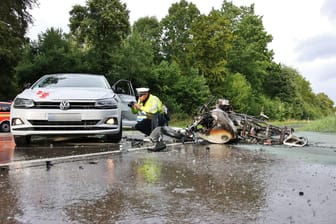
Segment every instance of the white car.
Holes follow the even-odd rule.
[[[102,75],[82,74],[53,74],[46,75],[41,78],[29,88],[17,95],[12,104],[10,113],[11,129],[15,142],[17,146],[29,144],[32,136],[38,136],[91,135],[104,135],[109,142],[119,142],[122,136],[122,127],[125,126],[133,127],[136,123],[136,116],[133,114],[128,106],[129,102],[136,100],[132,84],[126,80],[120,80],[111,87],[106,78]]]

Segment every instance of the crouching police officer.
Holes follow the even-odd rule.
[[[154,129],[159,126],[162,126],[164,122],[163,117],[164,110],[163,105],[161,101],[158,97],[154,95],[149,93],[149,88],[137,88],[138,100],[137,104],[135,102],[130,105],[131,109],[134,114],[138,114],[137,119],[137,123],[134,128],[149,136]]]

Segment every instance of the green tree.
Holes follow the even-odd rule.
[[[199,70],[201,75],[205,77],[212,94],[216,96],[221,96],[223,91],[223,83],[225,78],[228,74],[227,66],[228,60],[228,52],[231,47],[232,37],[233,37],[229,28],[229,20],[222,16],[219,11],[213,9],[208,16],[201,15],[198,20],[193,23],[191,31],[191,35],[193,36],[192,43],[188,47],[189,56],[188,57],[191,62],[192,66]]]
[[[251,86],[244,76],[238,73],[234,74],[229,74],[225,80],[223,87],[223,94],[225,98],[230,99],[232,105],[235,111],[243,112],[245,113],[249,112],[249,108],[251,100],[252,93],[252,89]]]
[[[206,79],[198,74],[198,71],[194,69],[190,69],[189,73],[183,75],[179,67],[176,62],[170,64],[166,61],[164,61],[154,69],[154,76],[156,81],[150,84],[151,89],[155,92],[160,93],[159,97],[160,96],[164,103],[168,105],[169,109],[174,113],[184,113],[192,115],[192,113],[197,111],[200,106],[209,99],[210,92],[206,83]]]
[[[74,44],[68,39],[67,35],[63,33],[61,29],[49,28],[46,32],[39,35],[38,40],[26,45],[24,49],[22,59],[16,68],[16,75],[19,86],[23,86],[24,83],[31,83],[35,81],[43,75],[48,74],[64,72],[81,72],[86,71],[85,64],[82,63],[82,54]]]
[[[317,106],[316,105],[316,95],[313,93],[310,82],[308,81],[302,76],[294,69],[292,69],[292,73],[294,77],[295,89],[294,88],[296,95],[293,101],[294,103],[294,108],[295,118],[300,119],[313,119],[317,118],[321,116],[320,112]]]
[[[152,46],[154,53],[154,63],[159,64],[163,59],[161,51],[160,42],[160,24],[156,17],[143,17],[134,22],[132,32],[135,32],[139,34],[141,38],[150,42]]]
[[[295,71],[288,67],[274,64],[273,68],[270,69],[268,74],[266,75],[265,80],[263,85],[264,87],[264,93],[274,100],[274,98],[278,98],[283,102],[288,102],[288,103],[292,102],[296,95],[294,77],[296,76]]]
[[[257,93],[263,92],[263,84],[264,78],[268,72],[268,70],[273,64],[272,60],[273,58],[273,51],[268,50],[267,46],[272,40],[272,36],[266,32],[262,22],[262,17],[255,15],[254,6],[253,4],[249,7],[242,6],[238,7],[231,2],[224,0],[221,11],[223,16],[230,21],[230,28],[233,36],[231,44],[232,46],[228,53],[228,67],[233,73],[237,72],[244,75]]]
[[[38,2],[37,0],[1,0],[0,3],[0,76],[1,82],[0,95],[0,99],[9,99],[14,96],[16,92],[15,79],[14,80],[15,71],[14,69],[20,59],[21,51],[22,47],[26,41],[24,36],[27,30],[28,24],[32,22],[32,18],[29,12]]]
[[[334,107],[334,102],[324,93],[318,93],[316,96],[316,104],[314,105],[317,105],[323,116],[331,115],[335,112]]]
[[[288,119],[286,111],[287,112],[288,110],[288,104],[283,102],[278,98],[274,98],[272,99],[267,96],[263,95],[260,95],[258,101],[259,109],[255,115],[258,115],[262,113],[266,114],[271,120],[284,120]]]
[[[189,3],[185,0],[181,0],[180,2],[172,4],[168,11],[168,15],[160,21],[161,26],[162,48],[162,53],[165,58],[168,62],[176,61],[182,69],[184,68],[188,68],[188,65],[186,61],[187,45],[191,43],[192,39],[191,36],[190,29],[195,20],[199,17],[200,13],[197,7],[193,3]]]
[[[87,52],[87,60],[91,66],[90,70],[94,73],[106,74],[110,68],[114,66],[114,62],[112,58],[113,53],[119,50],[123,40],[127,37],[130,32],[129,13],[125,5],[119,0],[88,0],[85,6],[76,5],[70,12],[70,27],[71,33],[77,41],[79,41]]]
[[[153,49],[151,44],[148,40],[144,39],[134,30],[133,33],[124,41],[122,46],[119,51],[114,53],[112,57],[115,62],[115,66],[109,70],[109,74],[108,76],[110,80],[125,79],[131,80],[134,86],[146,86],[153,81],[152,74],[154,56]]]

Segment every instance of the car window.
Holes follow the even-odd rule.
[[[92,75],[57,75],[53,76],[47,76],[38,81],[32,88],[51,88],[68,87],[72,87],[77,88],[75,87],[96,88],[110,88],[110,87],[104,76]]]
[[[121,80],[117,81],[113,86],[113,89],[115,93],[120,94],[129,95],[134,96],[135,95],[134,92],[133,88],[130,82],[126,80]]]
[[[0,104],[0,112],[9,112],[10,110],[10,105],[8,104]]]

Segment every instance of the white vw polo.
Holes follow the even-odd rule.
[[[46,75],[41,78],[29,88],[17,95],[12,104],[10,117],[11,123],[11,131],[17,146],[29,144],[32,136],[42,136],[87,135],[105,135],[106,139],[111,142],[119,142],[122,136],[122,125],[134,126],[136,122],[136,116],[131,113],[127,104],[132,101],[135,101],[135,96],[133,88],[130,82],[126,80],[119,80],[112,88],[105,77],[101,75],[83,74],[52,74]]]

